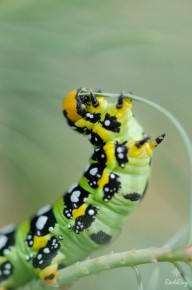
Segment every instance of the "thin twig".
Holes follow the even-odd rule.
[[[115,254],[113,253],[107,255],[92,259],[88,259],[82,262],[78,262],[63,269],[58,272],[57,279],[57,286],[60,287],[86,276],[100,273],[100,272],[120,267],[133,267],[142,264],[154,263],[159,262],[169,262],[173,263],[178,261],[187,262],[187,263],[192,261],[192,246],[190,247],[184,247],[179,249],[161,248],[151,248],[139,250],[133,250]],[[18,288],[18,290],[24,290],[41,289],[46,290],[51,288],[45,285],[39,280],[33,280],[22,288]]]

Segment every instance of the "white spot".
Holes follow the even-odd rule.
[[[15,225],[11,224],[6,226],[2,228],[1,227],[0,234],[6,234],[11,232],[15,230]]]
[[[33,241],[30,241],[29,244],[30,245],[32,246],[33,245]]]
[[[104,189],[105,192],[108,192],[109,190],[108,186],[107,188],[106,186]]]
[[[8,263],[3,267],[6,269],[11,269],[11,265],[12,264]]]
[[[8,270],[4,270],[3,273],[5,275],[10,275],[10,271]]]
[[[125,164],[123,163],[120,165],[123,169],[125,166]]]
[[[123,159],[124,157],[123,153],[118,153],[118,157],[119,159]]]
[[[41,260],[40,259],[39,264],[42,264],[43,262],[43,260]]]
[[[98,140],[98,138],[96,136],[95,139],[96,143]]]
[[[87,137],[89,141],[90,141],[92,137],[90,133]]]
[[[98,171],[98,168],[96,167],[94,168],[92,168],[89,172],[92,176],[96,175]]]
[[[5,235],[1,236],[0,237],[0,249],[1,249],[5,246],[8,239]]]
[[[71,199],[72,202],[78,202],[79,201],[79,197],[81,193],[79,190],[75,190],[72,194],[70,199]]]
[[[4,255],[8,254],[10,250],[9,249],[5,249],[3,252],[3,256]]]
[[[105,158],[105,155],[103,154],[101,154],[101,158]]]
[[[30,257],[29,256],[25,256],[26,261],[29,261],[30,259]]]
[[[115,179],[115,174],[111,173],[110,175],[111,179]]]
[[[53,230],[54,228],[53,227],[49,227],[48,231],[49,229],[49,232]]]
[[[30,240],[32,239],[32,235],[30,233],[28,236],[27,234],[27,239]]]
[[[50,253],[50,249],[49,248],[45,248],[43,251],[44,253],[49,254]]]
[[[37,229],[42,230],[44,227],[48,219],[48,217],[46,216],[40,216],[37,221],[36,224]]]
[[[37,215],[36,213],[37,216],[42,215],[46,212],[51,209],[51,205],[47,205],[38,210]]]
[[[86,116],[92,119],[94,118],[94,115],[88,112],[87,114],[86,112]]]
[[[109,126],[111,122],[109,121],[111,120],[105,120],[104,124],[105,126]]]
[[[122,153],[123,151],[122,147],[117,147],[117,153]]]
[[[38,258],[39,260],[42,258],[42,254],[38,254],[37,256],[37,260]]]
[[[89,215],[94,215],[95,211],[92,209],[91,209],[88,211]]]

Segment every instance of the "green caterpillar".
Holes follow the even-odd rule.
[[[95,250],[108,243],[117,236],[127,217],[139,204],[145,192],[150,174],[150,167],[153,149],[164,139],[165,133],[153,140],[145,135],[142,128],[133,116],[131,100],[125,99],[122,94],[114,102],[107,98],[97,89],[94,93],[87,89],[75,90],[68,94],[63,103],[63,112],[70,126],[82,134],[87,135],[94,148],[94,152],[90,160],[89,166],[78,183],[74,185],[58,200],[52,206],[48,205],[38,211],[34,216],[17,227],[12,225],[2,228],[0,232],[0,290],[13,289],[24,284],[34,277],[40,277],[46,284],[53,285],[56,281],[56,274],[58,270],[86,257]]]

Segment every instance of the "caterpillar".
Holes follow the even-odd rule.
[[[47,285],[54,285],[56,281],[56,275],[58,270],[86,257],[100,247],[107,244],[117,236],[127,217],[140,203],[146,190],[150,173],[150,169],[153,149],[164,140],[165,133],[154,139],[152,139],[145,135],[142,128],[133,115],[132,110],[132,102],[121,94],[115,101],[103,95],[100,90],[91,91],[85,88],[70,92],[63,101],[63,113],[69,125],[78,132],[87,136],[93,147],[94,151],[90,159],[90,163],[78,183],[74,185],[52,205],[47,205],[39,210],[32,218],[17,226],[11,225],[5,227],[0,230],[0,289],[6,290],[13,289],[26,283],[34,277],[40,277]]]

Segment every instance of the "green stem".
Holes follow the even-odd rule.
[[[57,287],[60,287],[69,284],[74,281],[86,276],[100,273],[100,272],[116,268],[123,267],[132,267],[143,264],[162,262],[169,262],[173,263],[177,261],[187,262],[188,263],[192,261],[192,246],[178,249],[162,248],[151,248],[139,250],[133,250],[115,254],[113,253],[97,258],[92,259],[88,259],[82,262],[78,262],[63,269],[58,272],[57,279]],[[22,289],[23,290],[41,289],[46,290],[51,288],[45,285],[39,280],[33,280],[22,288],[18,288],[18,290]]]

